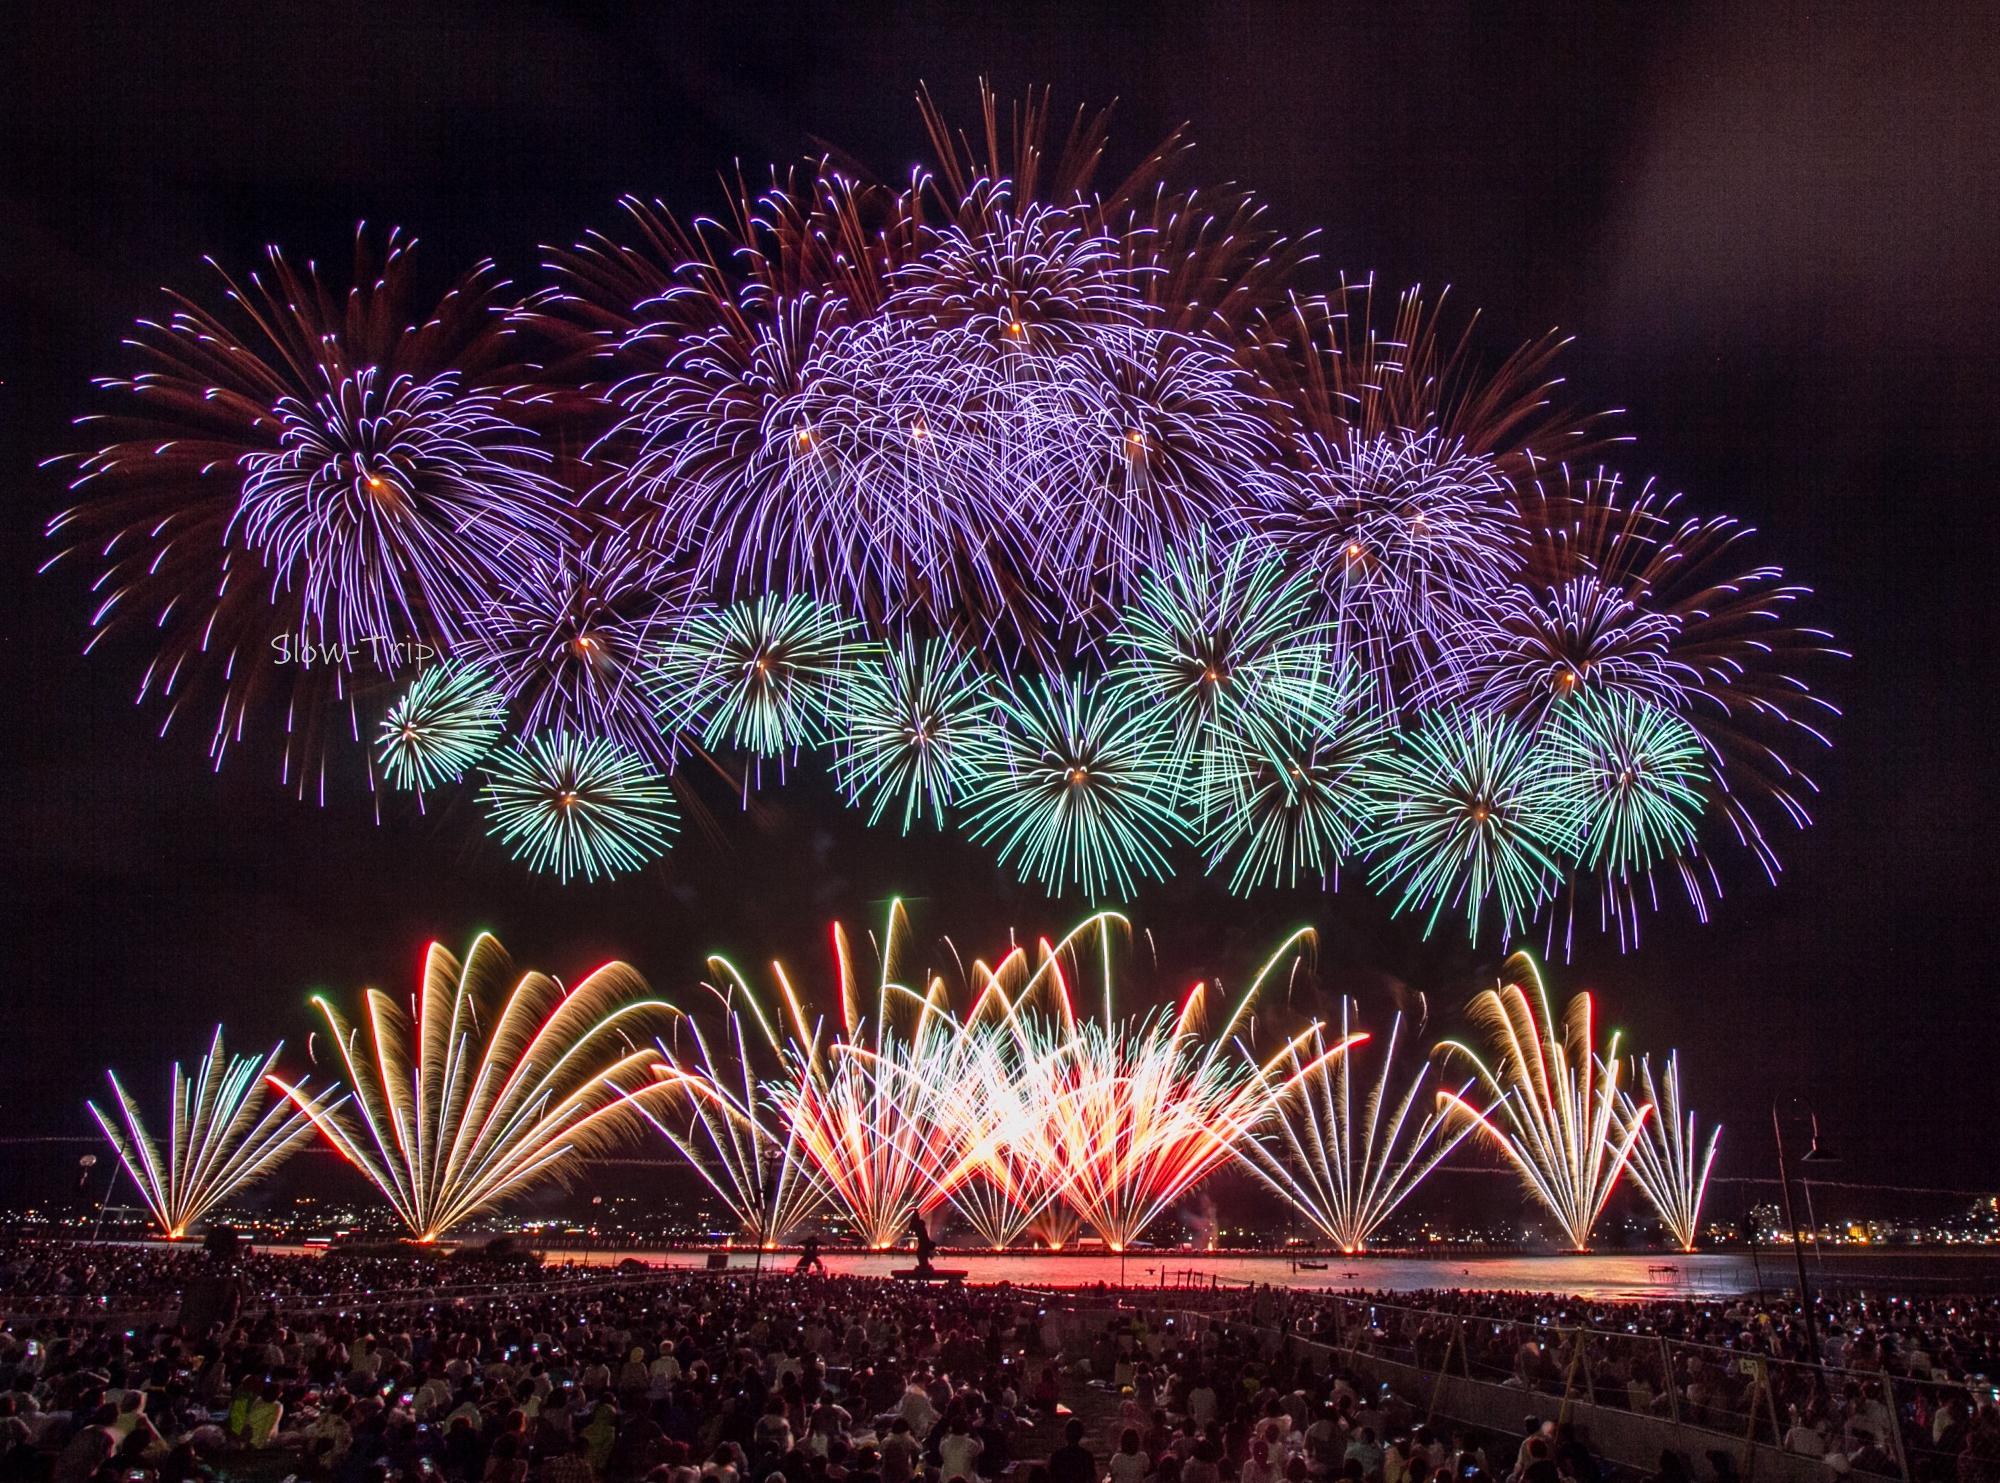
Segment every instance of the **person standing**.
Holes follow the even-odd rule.
[[[802,1275],[817,1270],[820,1275],[826,1275],[828,1270],[821,1256],[821,1243],[816,1233],[809,1233],[803,1239],[795,1272]]]

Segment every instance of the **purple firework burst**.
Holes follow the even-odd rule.
[[[1522,562],[1527,541],[1511,488],[1493,460],[1430,432],[1405,431],[1334,445],[1313,434],[1300,447],[1304,469],[1282,507],[1261,524],[1265,535],[1294,566],[1316,573],[1344,643],[1380,681],[1384,701],[1410,700],[1432,682],[1439,662],[1453,646],[1453,635],[1506,585]]]
[[[215,309],[177,294],[165,320],[142,322],[128,342],[144,368],[97,383],[117,399],[110,415],[84,420],[112,438],[77,462],[76,503],[51,523],[50,534],[96,568],[93,638],[124,621],[149,628],[154,652],[139,694],[166,698],[169,722],[199,694],[217,704],[210,751],[216,760],[247,731],[255,696],[274,690],[284,699],[284,773],[303,793],[319,778],[336,708],[349,711],[342,729],[360,735],[353,694],[475,626],[486,593],[563,535],[570,521],[531,428],[549,410],[552,393],[524,386],[505,318],[504,283],[488,263],[463,276],[432,308],[417,298],[408,243],[392,232],[380,257],[358,236],[353,287],[339,292],[272,249],[267,270],[240,283],[222,274],[224,304]]]
[[[524,737],[551,731],[605,737],[660,764],[672,761],[673,737],[656,725],[643,676],[652,648],[679,617],[681,588],[659,556],[629,535],[613,532],[539,559],[495,597],[486,618],[478,652],[484,665],[499,681]]]

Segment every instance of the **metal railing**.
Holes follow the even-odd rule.
[[[1718,1447],[1764,1446],[1816,1459],[1840,1450],[1857,1471],[1912,1480],[1954,1476],[1956,1454],[1937,1447],[1933,1419],[1947,1402],[1957,1402],[1968,1420],[1988,1387],[1981,1381],[1882,1369],[1836,1369],[1741,1348],[1550,1320],[1492,1318],[1357,1298],[1317,1297],[1290,1305],[1289,1337],[1360,1357],[1378,1357],[1434,1377],[1433,1406],[1448,1376],[1504,1387],[1536,1402],[1538,1413],[1562,1419],[1578,1404],[1630,1413],[1713,1436]],[[1229,1323],[1226,1313],[1198,1310],[1193,1316]]]

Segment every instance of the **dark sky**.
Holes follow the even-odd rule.
[[[1046,932],[1074,914],[1006,883],[967,845],[872,836],[810,775],[713,845],[691,838],[658,873],[613,887],[563,890],[523,878],[460,813],[378,828],[357,790],[321,809],[296,803],[254,753],[211,777],[198,728],[155,739],[158,716],[131,706],[141,650],[77,656],[86,602],[75,574],[34,575],[62,485],[36,461],[77,445],[66,419],[92,406],[87,377],[122,365],[116,340],[166,284],[206,288],[203,253],[243,268],[267,241],[340,263],[359,218],[415,231],[439,271],[490,253],[519,281],[534,278],[538,245],[611,224],[620,193],[656,194],[689,213],[716,206],[718,168],[790,159],[826,140],[896,176],[919,157],[918,82],[968,119],[982,72],[1006,94],[1046,82],[1060,104],[1117,102],[1113,152],[1129,165],[1172,124],[1191,123],[1197,178],[1254,185],[1287,232],[1317,229],[1326,269],[1439,286],[1482,310],[1486,351],[1557,324],[1580,337],[1566,367],[1580,403],[1626,408],[1624,466],[1761,527],[1760,551],[1818,590],[1813,612],[1855,655],[1815,679],[1843,708],[1814,831],[1783,843],[1788,876],[1777,891],[1742,875],[1709,927],[1669,908],[1629,957],[1590,945],[1555,981],[1594,989],[1642,1047],[1681,1046],[1698,1106],[1728,1123],[1727,1170],[1766,1171],[1772,1094],[1808,1096],[1855,1179],[2000,1187],[1995,1108],[1992,472],[2000,449],[2000,95],[1995,21],[1921,6],[1801,7],[863,6],[552,6],[407,0],[395,5],[36,6],[19,14],[0,118],[0,449],[10,495],[4,563],[6,1026],[0,1045],[0,1136],[82,1132],[81,1101],[109,1061],[152,1084],[220,1016],[242,1040],[306,1034],[305,990],[409,983],[424,939],[493,926],[523,962],[574,975],[615,952],[671,991],[691,983],[710,948],[821,967],[826,920],[872,921],[891,891],[918,897],[919,926],[983,947],[1010,924]],[[1297,920],[1326,928],[1325,981],[1373,996],[1398,980],[1460,1003],[1479,963],[1449,946],[1422,947],[1356,888],[1231,904],[1204,883],[1150,890],[1136,903],[1174,987],[1206,971],[1239,976]]]

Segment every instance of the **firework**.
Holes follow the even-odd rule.
[[[1176,760],[1192,770],[1191,784],[1206,801],[1216,763],[1225,750],[1274,757],[1285,754],[1280,737],[1321,726],[1337,709],[1340,693],[1328,682],[1335,669],[1323,641],[1325,630],[1309,618],[1309,588],[1300,578],[1286,579],[1278,562],[1242,543],[1216,554],[1205,537],[1184,550],[1170,551],[1158,569],[1144,574],[1112,640],[1129,651],[1110,673],[1113,691],[1161,716],[1170,724]]]
[[[1051,586],[1026,539],[1069,513],[1044,491],[1053,480],[1026,472],[1019,451],[993,445],[1007,390],[960,347],[960,337],[926,332],[905,317],[889,317],[825,333],[800,371],[798,389],[767,413],[774,478],[783,507],[758,514],[779,526],[747,532],[742,549],[768,553],[774,564],[767,576],[877,615],[914,617],[970,638],[980,633],[966,614],[1004,614],[1017,604],[1025,622],[1039,611],[1035,590]],[[994,469],[1011,461],[1019,472],[1003,486],[994,479]]]
[[[1131,1021],[1115,1017],[1109,931],[1124,919],[1101,913],[1045,954],[1041,975],[1055,1007],[1022,1019],[1033,1053],[1027,1065],[1030,1100],[1064,1200],[1112,1251],[1126,1251],[1158,1217],[1231,1155],[1240,1140],[1256,1128],[1297,1078],[1317,1071],[1345,1042],[1305,1059],[1299,1055],[1301,1036],[1261,1063],[1227,1050],[1272,972],[1295,959],[1312,934],[1296,933],[1274,954],[1204,1045],[1212,992],[1208,983],[1198,984],[1177,1004]],[[1083,1017],[1075,1013],[1070,980],[1095,973],[1102,1014]],[[1033,984],[1016,1006],[1017,1018],[1035,1003]],[[1091,938],[1089,960],[1080,949]]]
[[[1073,931],[1062,946],[1044,951],[1041,972],[1029,974],[1027,951],[1015,946],[994,969],[977,960],[972,971],[980,988],[950,1082],[936,1104],[959,1128],[960,1165],[972,1171],[951,1188],[949,1202],[990,1249],[1004,1249],[1029,1232],[1050,1249],[1058,1249],[1075,1235],[1081,1220],[1064,1198],[1069,1178],[1054,1144],[1056,1131],[1042,1099],[1047,1086],[1041,1072],[1048,1041],[1036,1033],[1043,987],[1069,943],[1099,927],[1095,918]]]
[[[1521,563],[1526,540],[1511,490],[1492,458],[1441,441],[1436,431],[1402,431],[1333,446],[1310,438],[1292,505],[1266,522],[1268,536],[1304,570],[1315,573],[1345,648],[1363,659],[1387,700],[1422,683],[1449,644],[1449,636],[1489,593],[1501,589]]]
[[[1577,696],[1558,706],[1549,734],[1552,765],[1560,770],[1575,799],[1581,834],[1579,864],[1601,876],[1606,914],[1618,919],[1621,941],[1636,941],[1639,892],[1659,862],[1673,860],[1698,907],[1703,899],[1692,859],[1709,772],[1697,733],[1680,717],[1627,695]]]
[[[1557,702],[1576,694],[1623,696],[1673,711],[1684,707],[1683,677],[1671,658],[1678,622],[1672,615],[1646,610],[1597,576],[1582,576],[1546,590],[1512,585],[1458,636],[1461,667],[1442,687],[1447,696],[1467,696],[1480,706],[1539,721]]]
[[[706,1042],[662,1071],[686,1095],[688,1122],[655,1119],[752,1230],[756,1191],[789,1190],[794,1211],[823,1198],[875,1249],[894,1245],[917,1215],[930,1216],[949,1204],[989,1247],[1004,1248],[1031,1230],[1049,1246],[1061,1245],[1085,1222],[1120,1249],[1220,1163],[1300,1076],[1314,1075],[1338,1047],[1303,1053],[1301,1036],[1261,1063],[1232,1052],[1232,1040],[1273,971],[1295,960],[1310,934],[1296,934],[1264,967],[1215,1037],[1204,1039],[1210,991],[1199,986],[1178,1005],[1132,1021],[1116,1014],[1110,937],[1124,919],[1098,912],[1053,945],[1043,941],[1032,972],[1026,950],[1015,947],[993,969],[975,960],[970,975],[978,990],[964,1015],[954,1013],[941,978],[902,981],[908,920],[897,902],[879,944],[880,968],[872,983],[862,979],[844,929],[833,929],[840,1011],[832,1024],[799,994],[782,966],[774,964],[784,1009],[775,1021],[759,1010],[740,974],[717,958],[729,1002],[745,1005],[758,1033],[736,1035],[733,1070],[720,1072]],[[1085,1019],[1076,1012],[1073,984],[1094,970],[1103,1014]],[[761,1082],[746,1069],[758,1041],[774,1049],[783,1071]],[[752,1151],[760,1147],[768,1166],[760,1176]]]
[[[1253,311],[1274,300],[1288,254],[1241,199],[1208,205],[1158,184],[1180,147],[1174,140],[1115,191],[1093,186],[1104,121],[1080,119],[1063,145],[1047,145],[1045,101],[1017,113],[1008,147],[990,95],[983,156],[925,105],[940,164],[900,189],[861,182],[827,162],[739,192],[725,219],[688,229],[654,208],[632,207],[636,242],[593,239],[555,261],[562,282],[544,314],[577,333],[587,362],[623,372],[607,389],[621,421],[604,446],[627,497],[660,525],[663,544],[692,552],[696,580],[734,599],[775,587],[845,604],[881,620],[919,614],[968,644],[1001,637],[1046,653],[1049,622],[1096,610],[1162,550],[1205,529],[1243,530],[1242,498],[1269,485],[1276,444],[1266,393],[1239,362],[1236,337]]]
[[[725,1013],[719,1055],[695,1018],[678,1021],[672,1037],[658,1042],[662,1060],[653,1073],[673,1090],[656,1108],[641,1104],[640,1111],[722,1200],[751,1242],[768,1247],[785,1242],[826,1208],[826,1194],[801,1154],[799,1142],[766,1089],[762,1065],[774,1064],[782,1044],[733,964],[715,957],[709,965],[725,979],[723,987],[711,986]],[[755,1043],[772,1054],[761,1059],[752,1053],[753,1036],[745,1029],[746,1019],[756,1027]]]
[[[348,648],[386,635],[426,629],[425,617],[450,636],[460,628],[459,614],[482,598],[492,577],[508,570],[493,559],[561,529],[551,512],[538,528],[523,529],[523,511],[553,512],[548,478],[528,467],[542,456],[513,416],[509,393],[471,391],[455,369],[424,379],[373,366],[320,368],[330,384],[308,403],[288,394],[275,403],[278,450],[245,453],[238,522],[280,587],[300,586],[305,624]]]
[[[138,1109],[113,1071],[106,1074],[114,1096],[111,1116],[93,1102],[86,1104],[137,1188],[160,1232],[172,1241],[182,1238],[218,1203],[267,1174],[312,1136],[313,1115],[329,1113],[338,1103],[310,1103],[300,1107],[278,1098],[265,1107],[265,1082],[283,1046],[263,1056],[226,1056],[220,1026],[191,1077],[175,1062],[172,1075],[168,1134],[164,1150],[147,1128]]]
[[[1165,850],[1186,831],[1176,806],[1170,737],[1155,714],[1120,700],[1107,685],[1057,676],[998,688],[995,701],[1002,721],[981,742],[977,777],[968,790],[968,834],[976,842],[997,844],[1000,860],[1053,893],[1073,888],[1093,897],[1112,889],[1129,895],[1136,875],[1163,878],[1169,873]]]
[[[1261,747],[1239,745],[1227,749],[1207,780],[1207,799],[1201,811],[1203,846],[1211,874],[1229,866],[1229,890],[1240,895],[1264,886],[1289,888],[1303,879],[1336,880],[1341,861],[1357,853],[1372,815],[1373,772],[1392,743],[1386,717],[1362,693],[1358,672],[1349,668],[1333,688],[1336,697],[1308,727],[1291,725],[1276,728]]]
[[[1816,788],[1798,752],[1828,745],[1821,719],[1836,713],[1830,703],[1812,694],[1804,675],[1828,657],[1845,657],[1824,632],[1795,625],[1792,615],[1810,593],[1772,565],[1746,563],[1752,528],[1728,516],[1691,516],[1678,498],[1651,485],[1628,491],[1614,474],[1573,478],[1563,469],[1532,485],[1531,525],[1539,534],[1528,565],[1533,591],[1553,594],[1581,576],[1668,624],[1660,668],[1673,692],[1674,708],[1695,729],[1710,760],[1714,805],[1728,820],[1731,832],[1775,881],[1779,863],[1765,823],[1774,818],[1800,828],[1810,823],[1807,801]]]
[[[1683,1251],[1693,1252],[1698,1237],[1700,1212],[1722,1129],[1711,1129],[1705,1148],[1699,1141],[1694,1111],[1683,1108],[1677,1052],[1668,1055],[1664,1077],[1656,1086],[1649,1058],[1642,1059],[1639,1073],[1645,1101],[1639,1102],[1630,1093],[1620,1093],[1621,1116],[1627,1127],[1640,1130],[1631,1147],[1630,1167],[1633,1178]]]
[[[823,159],[737,181],[722,211],[689,220],[629,199],[627,228],[551,255],[552,284],[518,304],[484,263],[424,314],[399,237],[378,265],[362,250],[346,297],[277,256],[212,312],[187,299],[132,340],[145,368],[102,384],[119,405],[50,534],[96,570],[93,639],[122,622],[156,631],[140,697],[164,696],[166,719],[215,699],[216,762],[265,708],[283,712],[285,777],[323,794],[329,738],[393,711],[364,760],[422,796],[492,746],[486,695],[404,672],[438,659],[484,671],[521,746],[495,763],[495,789],[526,793],[507,839],[533,866],[588,878],[650,859],[673,826],[660,781],[690,755],[749,790],[823,748],[846,800],[878,824],[954,823],[1043,890],[1096,896],[1169,874],[1169,847],[1190,840],[1235,893],[1290,885],[1373,856],[1372,884],[1434,927],[1447,907],[1512,934],[1546,914],[1550,946],[1595,876],[1602,928],[1630,947],[1657,868],[1671,862],[1702,917],[1722,884],[1716,835],[1730,834],[1776,879],[1775,823],[1809,824],[1809,749],[1826,741],[1806,673],[1832,642],[1793,618],[1807,591],[1746,554],[1748,528],[1607,472],[1570,473],[1615,442],[1606,419],[1564,408],[1553,332],[1493,361],[1420,290],[1378,301],[1372,279],[1320,296],[1297,291],[1306,248],[1273,235],[1255,198],[1178,184],[1187,141],[1172,134],[1123,181],[1101,180],[1107,117],[1080,111],[1064,132],[1041,92],[1008,111],[985,92],[978,126],[962,132],[921,97],[934,162],[890,179]],[[529,748],[561,746],[647,765],[615,781],[654,800],[635,818],[543,857],[575,793]],[[514,359],[514,334],[534,328],[537,363]]]
[[[783,758],[803,747],[824,746],[832,735],[834,686],[848,668],[867,654],[855,644],[855,624],[831,607],[804,597],[781,598],[769,595],[722,608],[700,608],[686,615],[663,646],[651,671],[659,714],[668,728],[694,730],[705,747],[732,746],[760,758]]]
[[[97,564],[95,633],[124,620],[154,628],[156,653],[140,685],[140,698],[163,696],[170,720],[204,688],[218,699],[210,750],[217,760],[247,728],[259,692],[284,691],[286,773],[303,792],[328,739],[329,709],[351,704],[355,683],[466,634],[492,588],[565,531],[569,518],[530,425],[551,394],[516,385],[499,281],[490,264],[479,265],[429,310],[413,297],[409,244],[392,233],[379,262],[358,239],[353,289],[337,292],[272,250],[268,274],[222,280],[228,307],[215,311],[178,294],[164,322],[142,322],[129,342],[146,368],[97,383],[120,399],[104,425],[117,439],[78,461],[77,504],[53,521],[50,533]]]
[[[1093,220],[1081,202],[1052,205],[1025,199],[1009,179],[985,178],[949,206],[962,220],[924,229],[915,259],[897,270],[888,308],[966,335],[968,349],[993,367],[1026,376],[1049,371],[1077,353],[1112,345],[1146,319],[1146,305],[1113,237]]]
[[[1354,1254],[1472,1130],[1465,1119],[1454,1132],[1445,1106],[1434,1104],[1411,1116],[1432,1080],[1432,1066],[1421,1060],[1399,1097],[1392,1086],[1403,1016],[1395,1015],[1382,1052],[1381,1070],[1356,1107],[1355,1047],[1371,1037],[1351,1030],[1350,1005],[1342,1003],[1340,1053],[1328,1049],[1325,1032],[1316,1028],[1305,1049],[1290,1052],[1290,1086],[1275,1102],[1267,1133],[1244,1140],[1237,1149],[1246,1165],[1345,1253]],[[1455,1094],[1461,1099],[1472,1083],[1467,1082]],[[1305,1065],[1316,1066],[1312,1074],[1300,1074]]]
[[[377,750],[382,769],[393,786],[422,793],[445,782],[456,782],[497,744],[505,730],[505,704],[484,670],[476,665],[448,662],[424,668],[390,708],[378,731]]]
[[[365,1027],[349,1024],[325,997],[314,996],[341,1056],[352,1106],[348,1116],[324,1105],[303,1086],[272,1078],[342,1155],[375,1185],[416,1240],[430,1243],[474,1214],[572,1169],[582,1157],[635,1130],[642,1107],[665,1096],[669,1087],[651,1076],[658,1055],[648,1040],[655,1026],[676,1010],[651,996],[639,975],[624,963],[607,963],[572,988],[535,971],[514,980],[511,960],[496,939],[482,933],[461,963],[439,943],[430,944],[412,1017],[388,993],[365,991]]]
[[[533,871],[551,873],[564,883],[579,875],[589,881],[633,872],[666,852],[679,825],[670,784],[642,757],[608,740],[576,737],[557,732],[530,738],[494,753],[485,764],[486,780],[481,790],[493,835]]]
[[[554,731],[605,737],[662,765],[672,762],[671,738],[654,723],[652,698],[643,680],[646,663],[675,615],[674,586],[657,556],[628,534],[611,534],[563,547],[535,560],[496,592],[478,643],[489,671],[500,678],[526,737]]]
[[[1443,1041],[1440,1051],[1466,1059],[1490,1105],[1476,1109],[1462,1093],[1439,1092],[1444,1107],[1482,1132],[1520,1173],[1528,1189],[1558,1222],[1571,1249],[1587,1252],[1593,1226],[1627,1164],[1652,1108],[1642,1107],[1625,1116],[1619,1084],[1618,1037],[1615,1031],[1601,1057],[1595,1046],[1592,996],[1585,992],[1572,998],[1560,1026],[1553,1017],[1540,970],[1526,953],[1515,953],[1503,966],[1498,986],[1480,993],[1472,1007],[1473,1019],[1487,1031],[1495,1059],[1492,1066],[1461,1041]]]
[[[1049,1143],[1049,1123],[1032,1101],[1036,1082],[1026,1066],[1027,1049],[1019,1032],[1005,1026],[974,1035],[959,1061],[965,1077],[953,1086],[945,1110],[963,1124],[961,1161],[973,1167],[971,1176],[958,1181],[949,1193],[950,1203],[989,1249],[1006,1249],[1032,1230],[1051,1249],[1063,1245],[1076,1231],[1075,1213],[1062,1201],[1064,1179]]]
[[[1072,1207],[1060,1199],[1055,1199],[1043,1207],[1040,1213],[1028,1222],[1023,1231],[1051,1252],[1062,1251],[1082,1230],[1082,1222]]]
[[[1366,842],[1377,855],[1371,878],[1377,885],[1401,889],[1397,910],[1428,907],[1424,931],[1430,933],[1446,906],[1463,907],[1474,942],[1489,899],[1497,907],[1503,935],[1510,935],[1539,912],[1576,851],[1575,805],[1534,734],[1504,718],[1466,711],[1442,711],[1431,716],[1378,762],[1373,774],[1375,823]]]
[[[942,980],[932,979],[921,991],[896,981],[908,921],[900,902],[893,902],[880,948],[880,974],[867,1000],[844,929],[837,924],[833,932],[841,1011],[837,1029],[812,1017],[781,968],[777,969],[791,1035],[788,1074],[774,1092],[786,1123],[821,1184],[871,1249],[886,1249],[900,1241],[914,1214],[943,1202],[974,1170],[964,1154],[968,1132],[977,1126],[963,1114],[961,1064],[968,1042],[964,1027],[949,1011]]]
[[[985,708],[987,682],[971,660],[943,639],[918,642],[906,636],[875,663],[859,666],[847,678],[842,696],[841,717],[845,734],[835,763],[842,788],[854,804],[868,803],[871,826],[900,804],[900,824],[906,834],[920,818],[942,828],[947,807],[962,795],[973,774],[974,738]]]
[[[1554,366],[1569,341],[1553,332],[1526,342],[1497,362],[1489,362],[1474,341],[1475,315],[1467,316],[1456,335],[1448,333],[1446,293],[1427,299],[1420,287],[1398,294],[1392,315],[1380,315],[1372,277],[1325,298],[1292,296],[1265,346],[1281,358],[1269,374],[1288,387],[1307,468],[1337,469],[1344,455],[1368,448],[1417,450],[1431,438],[1426,459],[1447,454],[1487,461],[1494,475],[1510,486],[1563,459],[1573,459],[1606,441],[1605,416],[1574,413],[1559,401],[1563,379]],[[1315,459],[1315,451],[1335,454],[1332,459]]]
[[[1275,445],[1264,400],[1242,371],[1230,346],[1200,337],[1150,331],[1135,331],[1093,351],[1099,363],[1094,374],[1037,388],[1028,399],[1030,421],[1057,427],[1069,445],[1051,472],[1038,474],[1039,482],[1089,493],[1044,535],[1043,571],[1098,574],[1108,600],[1134,589],[1139,578],[1166,556],[1214,530],[1231,539],[1248,534],[1250,513],[1273,501]],[[1072,599],[1090,590],[1060,581],[1050,590]],[[1087,615],[1092,609],[1072,604],[1064,616]]]

